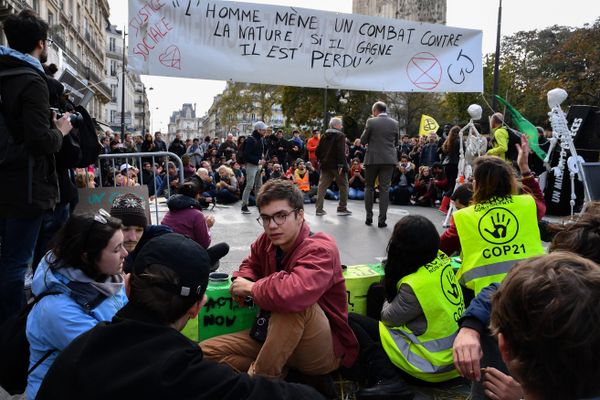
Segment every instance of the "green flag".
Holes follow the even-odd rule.
[[[505,106],[510,114],[515,125],[516,129],[524,134],[528,137],[528,142],[531,149],[540,159],[544,160],[546,156],[545,151],[540,148],[538,140],[538,133],[536,127],[522,116],[520,113],[505,100],[501,96],[495,95],[496,99]]]

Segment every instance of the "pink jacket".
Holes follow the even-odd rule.
[[[252,291],[255,303],[264,309],[276,312],[300,312],[317,302],[328,318],[332,332],[335,355],[341,358],[342,365],[349,367],[353,364],[358,354],[358,343],[348,323],[347,294],[338,249],[333,238],[323,233],[310,234],[310,229],[305,222],[291,252],[284,255],[282,271],[277,272],[275,254],[276,249],[264,233],[251,245],[250,255],[244,259],[238,271],[233,273],[234,277],[243,277],[256,282]]]

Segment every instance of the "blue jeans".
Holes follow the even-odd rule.
[[[365,195],[365,194],[364,190],[358,189],[357,189],[350,187],[349,190],[348,198],[354,200],[363,200]]]
[[[0,218],[0,236],[2,241],[0,253],[0,324],[9,317],[19,312],[25,306],[24,283],[24,277],[27,270],[28,264],[32,262],[35,246],[43,219],[43,215],[32,218]]]

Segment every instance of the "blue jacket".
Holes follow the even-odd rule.
[[[482,289],[477,296],[473,299],[464,313],[458,322],[460,327],[466,327],[477,330],[481,334],[485,332],[489,325],[491,312],[491,301],[492,295],[496,292],[500,285],[499,283],[493,283]]]
[[[27,400],[35,398],[40,385],[48,370],[60,352],[70,344],[76,337],[94,327],[100,321],[111,321],[113,316],[128,302],[123,286],[116,295],[105,298],[101,303],[86,310],[82,304],[87,304],[86,297],[76,293],[66,285],[72,282],[58,271],[51,271],[45,256],[41,261],[35,273],[32,284],[32,291],[35,296],[48,291],[58,292],[62,294],[46,296],[35,305],[28,316],[26,328],[26,333],[30,346],[30,368],[50,350],[56,350],[29,375],[26,391]]]
[[[252,135],[247,138],[244,143],[243,150],[243,157],[246,162],[251,164],[258,165],[260,160],[263,158],[264,148],[263,140],[258,131],[254,130]]]

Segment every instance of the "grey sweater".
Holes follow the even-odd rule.
[[[386,325],[395,327],[405,325],[417,336],[422,335],[427,329],[427,322],[422,308],[412,289],[409,285],[402,284],[397,294],[391,302],[385,301],[381,313],[381,321]]]

